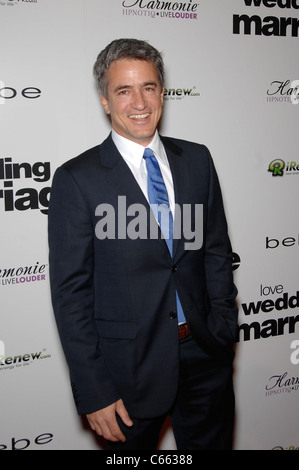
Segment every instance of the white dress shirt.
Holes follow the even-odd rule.
[[[118,150],[129,167],[146,198],[148,201],[147,171],[145,159],[143,157],[145,147],[121,136],[112,129],[112,138]],[[159,164],[168,194],[170,208],[173,215],[175,206],[173,182],[169,164],[164,147],[157,131],[156,132],[154,138],[147,147],[152,149]]]

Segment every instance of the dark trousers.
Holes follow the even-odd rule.
[[[180,374],[178,392],[176,400],[168,414],[171,416],[172,426],[178,450],[231,450],[234,415],[234,395],[232,381],[232,366],[227,366],[220,364],[210,357],[197,345],[190,336],[180,341]],[[153,450],[157,449],[161,429],[167,415],[150,420],[136,419],[132,418],[134,425],[129,430],[120,424],[127,439],[125,443],[109,443],[108,450]]]

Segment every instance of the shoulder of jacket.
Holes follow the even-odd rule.
[[[191,141],[170,137],[165,137],[161,136],[161,139],[166,149],[167,149],[177,154],[183,154],[189,158],[194,159],[207,160],[211,160],[211,155],[209,150],[207,146],[203,144]]]
[[[90,165],[94,165],[94,164],[99,157],[99,153],[100,145],[98,145],[85,151],[79,155],[65,162],[60,167],[70,172],[76,171],[78,170],[82,170],[82,167],[85,167]]]
[[[189,149],[195,151],[206,152],[210,153],[206,145],[192,141],[185,140],[167,136],[161,136],[161,139],[164,144],[178,149],[182,151]]]

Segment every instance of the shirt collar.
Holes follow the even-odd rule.
[[[112,138],[121,155],[135,167],[139,169],[142,163],[145,147],[130,140],[120,135],[112,128]],[[153,150],[157,159],[163,163],[167,163],[167,159],[164,148],[157,130],[151,142],[147,147]]]

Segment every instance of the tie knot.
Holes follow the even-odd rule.
[[[153,150],[149,148],[145,148],[143,156],[146,159],[154,156],[154,154]]]

